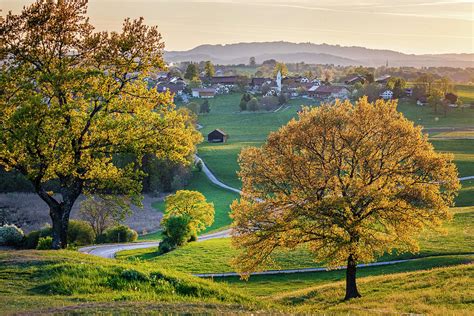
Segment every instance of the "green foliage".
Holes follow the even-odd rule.
[[[196,102],[189,102],[186,106],[186,108],[190,110],[191,112],[195,114],[199,114],[200,112],[200,105]]]
[[[393,91],[393,94],[394,98],[399,98],[405,95],[405,88],[407,87],[407,83],[405,79],[398,77],[391,77],[387,83],[387,88]]]
[[[285,94],[284,93],[280,93],[279,97],[278,98],[278,103],[279,105],[283,105],[287,103],[288,100]]]
[[[179,190],[174,194],[168,196],[165,200],[165,213],[161,224],[166,227],[168,219],[178,216],[183,216],[189,221],[188,223],[193,234],[196,234],[202,231],[214,223],[214,215],[215,213],[213,204],[207,202],[205,196],[201,193],[197,191],[183,190]]]
[[[19,246],[23,240],[24,236],[24,234],[22,230],[15,225],[10,225],[6,224],[8,225],[0,226],[0,246]]]
[[[247,103],[247,110],[250,111],[257,111],[259,106],[259,104],[258,100],[254,97]]]
[[[137,240],[138,236],[137,232],[124,225],[117,225],[106,230],[104,234],[105,234],[105,238],[106,242],[111,243],[133,242],[133,241]]]
[[[206,61],[204,69],[205,73],[205,77],[209,80],[215,75],[215,71],[214,66],[211,62],[212,61]]]
[[[199,78],[199,68],[197,64],[194,64],[192,63],[187,66],[184,77],[185,79],[192,80],[196,78]]]
[[[43,237],[39,238],[38,243],[36,249],[39,250],[50,250],[52,247],[52,242],[53,240],[51,236],[46,236],[48,237]]]
[[[28,249],[36,249],[37,246],[40,238],[45,237],[51,237],[52,233],[52,231],[51,226],[47,225],[46,226],[39,230],[30,232],[30,233],[26,235],[23,244],[23,248]]]
[[[159,253],[165,253],[185,244],[189,241],[192,235],[196,233],[192,229],[190,224],[190,220],[189,216],[180,216],[173,216],[168,219],[163,226],[163,240],[159,246]]]
[[[260,101],[258,107],[260,109],[262,109],[268,111],[275,110],[280,104],[280,97],[274,96],[264,96]],[[286,101],[286,99],[283,95],[283,97]]]
[[[86,221],[92,228],[95,236],[99,236],[109,227],[124,220],[126,216],[130,214],[131,211],[126,199],[119,196],[107,195],[101,196],[91,196],[81,202],[79,214],[80,218]]]
[[[203,100],[205,101],[201,104],[200,109],[200,111],[198,112],[203,113],[209,113],[210,111],[209,101],[207,100]]]
[[[244,93],[241,98],[239,105],[241,111],[243,111],[247,110],[247,106],[248,102],[252,99],[252,96],[248,93]]]
[[[92,227],[88,222],[79,220],[72,220],[69,222],[68,237],[68,243],[78,246],[82,246],[87,245],[94,243],[96,235]]]
[[[158,28],[145,26],[143,19],[132,20],[126,19],[120,32],[95,32],[86,15],[88,1],[37,1],[26,7],[17,15],[10,12],[0,22],[0,31],[2,35],[1,56],[10,56],[11,62],[3,62],[0,77],[2,89],[0,96],[0,143],[0,163],[7,171],[18,170],[35,184],[35,191],[49,205],[55,231],[53,245],[55,249],[67,246],[66,226],[60,222],[67,221],[74,202],[83,193],[109,193],[127,195],[138,205],[140,196],[143,173],[134,162],[124,165],[115,164],[115,156],[122,154],[132,154],[139,162],[146,153],[184,163],[194,152],[196,143],[202,138],[195,130],[193,121],[186,111],[176,110],[171,95],[150,89],[145,79],[153,72],[166,68],[161,53],[164,47]],[[51,193],[46,184],[53,180],[59,181],[61,189]]]

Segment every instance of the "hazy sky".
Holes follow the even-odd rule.
[[[189,49],[201,44],[222,44],[240,42],[265,41],[283,41],[338,44],[346,46],[363,46],[371,48],[385,48],[410,53],[473,53],[474,39],[474,0],[373,0],[353,1],[331,0],[89,0],[89,17],[98,30],[118,30],[125,17],[144,17],[147,24],[158,25],[165,41],[167,50],[180,50]],[[1,7],[4,12],[11,10],[18,13],[22,6],[33,2],[25,0],[0,0]]]

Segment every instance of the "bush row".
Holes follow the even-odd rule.
[[[82,246],[95,243],[104,243],[131,242],[136,240],[138,236],[137,232],[124,225],[119,225],[108,229],[102,234],[96,237],[90,224],[84,221],[76,220],[69,221],[68,238],[68,244],[72,246]],[[40,230],[30,232],[25,236],[22,230],[14,225],[5,225],[0,227],[0,245],[19,247],[29,249],[50,249],[52,241],[52,228],[48,226]]]

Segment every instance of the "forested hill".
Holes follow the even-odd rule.
[[[210,60],[214,63],[223,64],[233,64],[248,63],[249,57],[255,57],[257,62],[262,62],[267,59],[272,58],[285,62],[300,62],[325,64],[348,65],[381,66],[388,62],[390,66],[441,67],[474,67],[474,54],[430,54],[422,55],[406,54],[391,50],[372,49],[361,47],[306,43],[276,42],[255,42],[251,43],[241,43],[221,45],[202,45],[186,51],[169,51],[165,53],[165,59],[170,62]]]

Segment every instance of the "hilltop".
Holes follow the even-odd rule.
[[[303,43],[282,42],[262,42],[240,43],[220,45],[201,45],[186,51],[171,51],[165,52],[165,58],[168,62],[191,61],[198,62],[204,60],[210,60],[214,63],[221,64],[247,64],[250,57],[255,57],[258,63],[271,58],[284,62],[301,62],[317,64],[332,64],[344,66],[352,65],[375,66],[385,65],[388,60],[389,66],[440,67],[473,67],[474,54],[427,54],[421,55],[407,54],[391,50],[372,49],[356,46],[345,46],[325,44]]]

